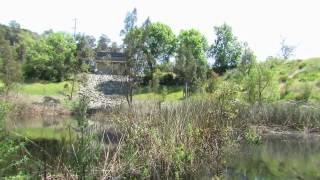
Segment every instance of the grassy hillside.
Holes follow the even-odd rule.
[[[319,101],[320,99],[320,58],[311,58],[313,59],[301,60],[283,61],[274,64],[274,68],[272,70],[276,78],[278,79],[279,83],[281,98],[288,100],[299,100],[304,96],[309,94],[309,99]]]

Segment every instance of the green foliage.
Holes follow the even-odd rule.
[[[192,30],[181,31],[178,37],[178,41],[179,43],[177,53],[175,69],[176,69],[176,73],[179,77],[183,79],[184,83],[189,83],[191,92],[197,91],[201,86],[201,82],[206,79],[206,74],[208,67],[208,65],[205,54],[208,47],[206,38],[198,31],[191,29]]]
[[[28,161],[28,157],[26,153],[21,153],[26,150],[25,149],[25,143],[22,141],[17,140],[10,136],[6,129],[5,128],[5,123],[7,116],[7,114],[10,110],[10,106],[8,103],[1,101],[0,104],[0,155],[1,153],[0,160],[0,178],[3,178],[7,176],[15,175],[20,172],[24,171],[24,169],[20,167]]]
[[[225,23],[223,25],[215,27],[216,39],[214,43],[211,47],[210,50],[210,56],[214,57],[215,61],[214,66],[220,72],[224,72],[228,69],[236,67],[239,63],[241,57],[242,49],[241,45],[238,41],[236,37],[233,35],[231,26],[230,26]]]
[[[0,75],[6,89],[7,90],[11,90],[16,84],[18,82],[21,80],[22,76],[20,65],[15,59],[15,53],[12,48],[12,47],[9,46],[9,42],[5,40],[0,38],[0,58],[1,62],[0,67]]]
[[[95,134],[90,130],[87,117],[87,108],[88,102],[86,97],[81,97],[78,104],[76,104],[74,108],[75,108],[76,118],[80,132],[74,144],[72,144],[72,151],[73,157],[72,155],[71,163],[72,167],[79,179],[83,180],[89,178],[87,177],[92,177],[92,171],[89,171],[97,164],[100,150],[100,146],[95,143]]]
[[[208,78],[208,83],[206,89],[207,92],[212,93],[218,88],[219,80],[218,74],[217,74],[213,71],[211,71],[211,73]]]
[[[244,136],[247,142],[253,144],[259,144],[263,143],[261,141],[261,136],[254,131],[254,130],[249,128],[245,133]]]
[[[158,69],[156,69],[155,72],[154,72],[152,77],[153,77],[151,81],[150,87],[151,87],[153,92],[157,93],[161,90],[159,89],[160,83],[160,78],[162,74],[160,70]]]
[[[24,74],[27,79],[38,79],[56,81],[61,81],[65,79],[69,76],[72,66],[75,62],[76,45],[74,41],[71,36],[66,34],[60,33],[51,33],[30,44],[30,48],[27,49],[26,58],[23,69],[24,69]]]
[[[179,100],[183,99],[183,94],[182,87],[176,86],[166,86],[167,92],[167,94],[165,100],[170,102],[181,101]],[[143,100],[141,101],[150,100],[161,100],[162,97],[159,94],[150,92],[141,92],[134,95],[134,97],[135,100]]]
[[[120,35],[127,35],[131,29],[136,28],[137,18],[137,10],[135,7],[132,12],[128,12],[124,21],[124,29],[121,30]]]
[[[245,92],[245,100],[250,103],[254,103],[257,102],[261,104],[262,102],[275,100],[280,96],[276,94],[278,94],[277,87],[274,82],[275,82],[273,78],[272,71],[270,70],[270,66],[267,64],[257,64],[251,70],[249,74],[245,77],[243,85]]]
[[[147,60],[149,64],[155,63],[154,62],[154,60],[162,62],[165,62],[169,60],[170,56],[174,53],[176,45],[176,38],[173,32],[169,26],[158,22],[156,23],[152,23],[146,27],[145,28],[145,43],[144,50],[146,54],[150,54],[152,58],[153,59]],[[151,68],[155,66],[155,64],[153,64]]]
[[[84,34],[78,34],[76,37],[76,48],[78,61],[83,61],[80,63],[84,63],[85,61],[92,60],[94,57],[95,59],[95,54],[94,50],[95,46],[95,39],[93,36],[89,36]],[[98,47],[99,49],[99,45],[98,43]],[[100,40],[99,43],[101,40],[100,38]]]
[[[103,34],[99,37],[99,39],[97,44],[97,48],[96,51],[107,51],[110,43],[111,41],[110,39],[107,35]]]
[[[254,54],[253,50],[252,50],[249,48],[247,43],[245,43],[244,46],[244,50],[242,54],[240,62],[240,66],[239,68],[241,72],[245,74],[249,74],[251,70],[255,65],[256,63],[256,56]]]

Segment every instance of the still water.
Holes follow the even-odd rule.
[[[263,138],[263,142],[259,145],[247,144],[243,144],[240,151],[226,169],[225,172],[224,179],[256,180],[265,179],[320,179],[320,138],[317,136],[290,135],[278,135],[276,136],[268,136]]]

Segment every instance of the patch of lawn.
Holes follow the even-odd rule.
[[[165,97],[165,101],[178,101],[182,99],[183,97],[183,92],[182,87],[178,86],[164,86],[159,88],[163,89],[165,88],[167,89],[167,93]],[[164,97],[160,94],[162,93],[146,92],[147,87],[142,87],[141,93],[136,94],[133,98],[136,100],[160,100]]]
[[[62,95],[65,91],[70,92],[72,87],[72,85],[70,82],[64,81],[65,82],[53,83],[54,82],[46,83],[37,83],[23,84],[18,88],[18,92],[19,92],[31,95],[35,95],[52,96]],[[74,91],[75,93],[78,89],[78,85],[77,84]]]

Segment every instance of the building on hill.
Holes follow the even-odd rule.
[[[95,64],[95,68],[94,72],[101,74],[107,74],[118,75],[122,75],[124,72],[126,63],[124,55],[125,54],[121,52],[105,51],[100,51],[96,53]]]

